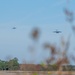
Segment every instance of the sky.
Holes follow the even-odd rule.
[[[35,63],[41,63],[39,62],[44,61],[44,59],[49,57],[49,51],[43,51],[42,46],[42,44],[46,42],[55,43],[58,45],[60,45],[60,40],[62,35],[63,36],[66,38],[71,34],[71,42],[70,49],[69,53],[75,53],[71,51],[75,50],[74,49],[74,45],[75,41],[74,39],[75,37],[71,28],[70,24],[67,21],[66,23],[66,18],[64,13],[63,11],[65,7],[69,7],[75,14],[75,8],[74,10],[75,4],[75,0],[70,0],[70,3],[68,4],[67,5],[66,0],[0,0],[0,59],[1,59],[5,60],[7,56],[16,57],[18,58],[20,63],[24,62],[22,61],[30,62],[35,60]],[[36,52],[34,52],[34,54],[29,53],[29,46],[33,46],[36,45],[32,40],[30,36],[31,31],[34,27],[38,27],[40,30],[41,34],[38,42],[36,47]],[[53,31],[57,29],[63,32],[60,34],[54,34]],[[16,27],[16,29],[14,30],[11,28]]]

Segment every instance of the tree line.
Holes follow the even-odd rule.
[[[19,69],[19,65],[18,60],[16,57],[8,61],[6,61],[0,60],[0,70],[18,70]]]

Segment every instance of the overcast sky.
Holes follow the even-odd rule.
[[[43,51],[42,46],[42,45],[44,42],[57,43],[58,46],[60,43],[61,36],[65,36],[63,37],[66,38],[71,34],[71,38],[70,53],[74,50],[75,37],[72,30],[70,24],[66,22],[66,18],[63,11],[64,7],[68,6],[67,5],[66,0],[0,0],[0,59],[6,59],[6,55],[7,56],[11,55],[12,57],[16,57],[20,60],[18,61],[21,62],[24,60],[31,61],[35,60],[36,63],[38,63],[42,61],[49,56],[49,52],[47,51],[48,52]],[[29,45],[30,46],[34,46],[35,45],[30,37],[30,33],[31,31],[34,27],[38,27],[40,30],[41,34],[39,40],[37,44],[37,49],[35,53],[34,54],[30,54],[28,50]],[[69,8],[75,12],[75,0],[70,0]],[[53,31],[57,29],[61,31],[63,32],[59,34],[54,34]],[[14,30],[12,29],[15,25],[16,29]],[[33,59],[31,58],[34,57]]]

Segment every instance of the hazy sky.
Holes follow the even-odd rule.
[[[43,57],[46,58],[49,56],[49,52],[47,52],[43,51],[42,47],[41,47],[44,42],[49,42],[54,43],[52,42],[59,44],[57,45],[61,44],[59,42],[61,38],[61,36],[64,36],[66,39],[71,33],[71,42],[70,53],[74,48],[74,42],[75,42],[74,38],[75,38],[72,30],[70,25],[65,20],[66,18],[63,11],[64,7],[68,5],[66,5],[66,0],[0,0],[0,59],[4,59],[7,57],[5,56],[11,55],[13,57],[18,57],[20,63],[21,62],[24,60],[30,61],[30,60],[36,60],[36,63],[40,63],[38,62],[43,61]],[[33,46],[34,44],[31,38],[30,39],[30,34],[31,30],[35,27],[39,27],[41,31],[40,39],[39,40],[37,44],[38,44],[37,46],[37,50],[36,50],[37,52],[33,54],[30,54],[28,51],[28,46],[32,45]],[[75,12],[75,0],[70,0],[69,8]],[[57,29],[62,31],[62,33],[60,34],[54,34],[53,31]],[[13,30],[12,27],[15,26],[18,28],[15,30]],[[32,57],[36,57],[33,59],[32,58]]]

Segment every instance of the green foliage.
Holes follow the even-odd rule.
[[[10,70],[15,70],[19,69],[19,66],[18,59],[16,58],[13,59],[8,61],[9,66]]]
[[[43,67],[46,65],[42,62],[40,65]]]
[[[0,60],[0,70],[7,70],[5,69],[10,70],[18,70],[19,69],[19,65],[18,60],[17,58],[14,58],[8,61],[4,61]]]
[[[33,72],[33,75],[37,75],[39,74],[35,72],[34,74]]]
[[[4,61],[0,60],[0,70],[4,70],[6,66],[6,61]]]

